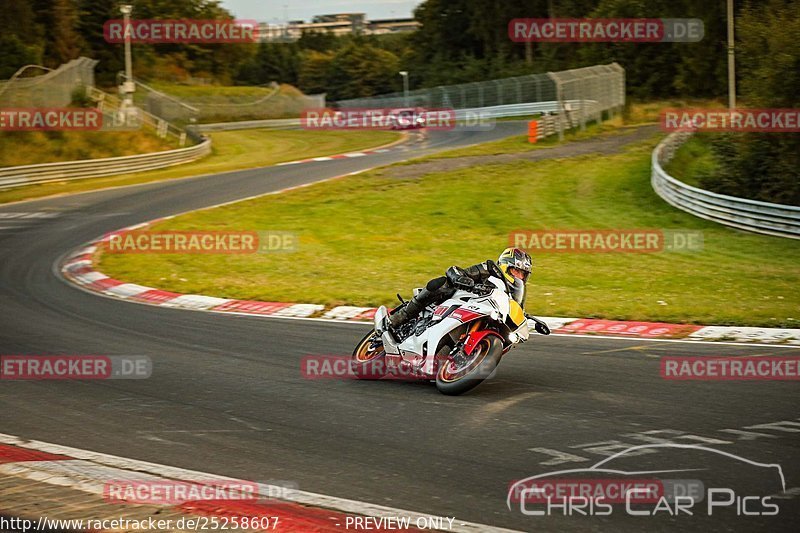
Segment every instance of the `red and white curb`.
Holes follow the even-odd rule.
[[[311,317],[340,322],[346,321],[369,322],[377,310],[373,307],[337,306],[326,310],[325,306],[316,304],[259,301],[231,299],[192,294],[182,294],[113,279],[93,269],[93,257],[99,246],[111,237],[107,236],[72,253],[63,264],[61,269],[65,278],[90,291],[125,300],[166,307],[227,313],[276,317],[301,318]],[[556,334],[608,335],[617,337],[683,339],[703,341],[726,341],[772,343],[790,345],[800,345],[800,329],[687,325],[680,324],[555,317],[541,317]],[[129,232],[172,217],[168,217],[121,229]]]
[[[148,482],[182,481],[189,483],[216,482],[248,484],[252,482],[84,450],[38,441],[28,441],[16,436],[0,433],[0,475],[11,476],[69,488],[103,498],[106,483],[123,481]],[[443,517],[303,491],[259,483],[257,494],[281,496],[265,503],[243,500],[221,500],[188,502],[181,504],[162,504],[157,506],[188,514],[228,516],[269,516],[279,518],[277,531],[305,531],[330,532],[346,530],[346,518],[353,515],[388,519],[407,518],[411,527],[403,529],[415,531],[429,528],[416,526],[433,523],[433,519]],[[481,532],[505,533],[511,530],[463,521],[456,518],[451,525],[443,519],[447,531],[470,533]],[[379,528],[385,532],[397,528]]]
[[[362,157],[373,154],[390,152],[391,148],[384,148],[382,149],[368,150],[320,157],[311,158],[300,160],[279,163],[275,166],[280,166],[291,165],[314,162],[353,158]]]
[[[86,290],[106,296],[144,304],[175,308],[245,315],[323,320],[339,322],[370,322],[377,309],[373,307],[339,306],[328,309],[320,304],[276,302],[232,299],[192,294],[182,294],[114,279],[93,269],[94,256],[100,246],[117,233],[141,229],[162,221],[174,218],[177,214],[126,227],[108,234],[67,255],[60,267],[63,277]],[[652,322],[556,317],[542,317],[554,334],[579,335],[594,335],[621,338],[703,341],[746,343],[764,343],[791,347],[800,345],[800,329],[693,325]],[[306,187],[313,184],[306,184],[204,208],[209,209],[263,196],[277,194],[290,190]],[[365,172],[361,170],[321,181],[326,181]],[[387,148],[357,154],[389,151]],[[352,156],[352,154],[342,154],[332,158]]]

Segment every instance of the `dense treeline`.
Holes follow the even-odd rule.
[[[737,74],[742,107],[800,109],[800,5],[796,1],[778,0],[763,0],[746,4],[737,23],[738,33]],[[711,136],[711,148],[720,166],[709,175],[700,177],[701,186],[721,193],[772,202],[800,205],[800,133],[733,133]]]
[[[413,13],[421,25],[417,32],[380,36],[335,36],[318,33],[305,34],[298,42],[226,45],[171,44],[134,46],[134,68],[136,77],[190,83],[200,78],[213,83],[258,85],[274,81],[294,84],[307,93],[327,92],[329,101],[401,90],[400,70],[410,71],[411,88],[426,87],[564,69],[616,61],[626,69],[628,94],[640,98],[721,97],[727,93],[726,0],[424,0]],[[39,63],[52,68],[82,54],[98,59],[97,82],[112,87],[117,81],[117,73],[123,69],[123,45],[106,43],[102,33],[105,20],[121,18],[117,0],[0,0],[0,79],[7,78],[23,65]],[[736,0],[737,76],[741,106],[797,108],[800,89],[800,0]],[[726,193],[800,204],[800,134],[734,134],[714,136],[713,148],[720,167],[715,174],[701,177],[704,186]],[[548,18],[592,17],[699,18],[704,22],[705,36],[701,42],[644,44],[622,43],[514,43],[508,37],[508,22],[514,18]],[[228,19],[235,18],[215,0],[132,0],[135,18],[178,18]]]
[[[725,0],[450,0],[425,0],[413,13],[422,26],[414,33],[381,36],[339,37],[318,33],[305,34],[298,42],[237,45],[192,44],[134,45],[134,64],[137,77],[182,81],[198,77],[218,83],[263,84],[273,81],[295,84],[306,92],[327,92],[330,100],[375,94],[402,89],[397,70],[408,70],[413,88],[542,72],[617,61],[626,68],[629,94],[649,98],[677,96],[709,97],[726,94]],[[0,78],[7,78],[25,64],[36,63],[53,67],[82,54],[101,60],[97,69],[99,82],[113,85],[122,66],[122,45],[106,43],[102,30],[105,20],[121,18],[117,0],[0,0]],[[626,44],[622,43],[514,43],[508,38],[508,22],[515,17],[643,17],[700,18],[705,24],[705,38],[699,43]],[[132,0],[135,18],[234,18],[214,0]],[[799,14],[797,0],[783,0],[797,20]],[[742,18],[743,1],[736,1],[738,17]]]
[[[117,81],[117,73],[124,69],[122,45],[106,43],[102,27],[107,20],[123,18],[118,8],[122,2],[114,0],[0,0],[0,79],[8,78],[21,67],[28,64],[39,64],[52,68],[82,55],[100,60],[96,70],[98,83],[112,85]],[[143,78],[171,78],[177,80],[189,77],[204,77],[223,83],[230,83],[237,66],[251,56],[254,45],[206,44],[173,44],[149,45],[135,44],[134,49],[135,76]],[[231,19],[235,17],[213,0],[135,0],[130,2],[134,7],[134,17],[141,19]]]
[[[629,91],[633,96],[658,97],[686,94],[699,97],[721,95],[725,89],[725,0],[451,0],[425,0],[413,13],[422,25],[418,32],[383,36],[341,37],[312,33],[293,43],[268,43],[257,45],[136,44],[133,51],[136,76],[180,81],[199,77],[219,83],[261,84],[276,81],[294,84],[306,92],[327,92],[331,100],[400,90],[402,81],[396,71],[409,70],[412,88],[503,77],[617,61],[627,69]],[[0,78],[7,78],[23,65],[37,62],[51,68],[82,54],[101,60],[97,70],[99,82],[113,85],[122,66],[122,45],[106,43],[102,30],[105,20],[121,18],[116,0],[0,0]],[[662,17],[701,18],[705,24],[705,39],[699,43],[620,44],[512,43],[507,33],[509,19],[521,17]],[[132,0],[135,18],[234,18],[214,0]]]

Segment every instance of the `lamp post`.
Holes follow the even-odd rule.
[[[728,80],[729,102],[729,109],[734,110],[736,106],[735,62],[734,39],[734,23],[733,0],[727,0],[727,42],[728,64]]]
[[[404,106],[406,107],[409,105],[408,100],[408,95],[409,91],[408,84],[408,71],[400,71],[399,73],[403,78]]]
[[[122,105],[123,119],[127,123],[128,116],[134,114],[133,105],[133,94],[135,90],[135,84],[133,80],[132,70],[131,39],[130,16],[133,8],[132,5],[126,4],[120,5],[120,10],[123,15],[123,24],[125,55],[125,79],[120,87],[120,91],[123,97]]]

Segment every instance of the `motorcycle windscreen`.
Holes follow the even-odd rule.
[[[524,324],[527,320],[525,316],[524,312],[522,308],[517,302],[518,301],[512,299],[510,302],[509,314],[508,317],[514,324],[517,328]]]

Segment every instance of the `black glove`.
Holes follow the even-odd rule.
[[[534,321],[535,325],[534,327],[535,331],[542,335],[549,335],[551,332],[549,328],[545,322],[533,316],[525,314],[526,318]]]
[[[468,276],[466,274],[463,270],[458,267],[454,266],[447,269],[446,276],[450,283],[455,287],[462,287],[468,289],[473,288],[475,284],[474,280]]]

